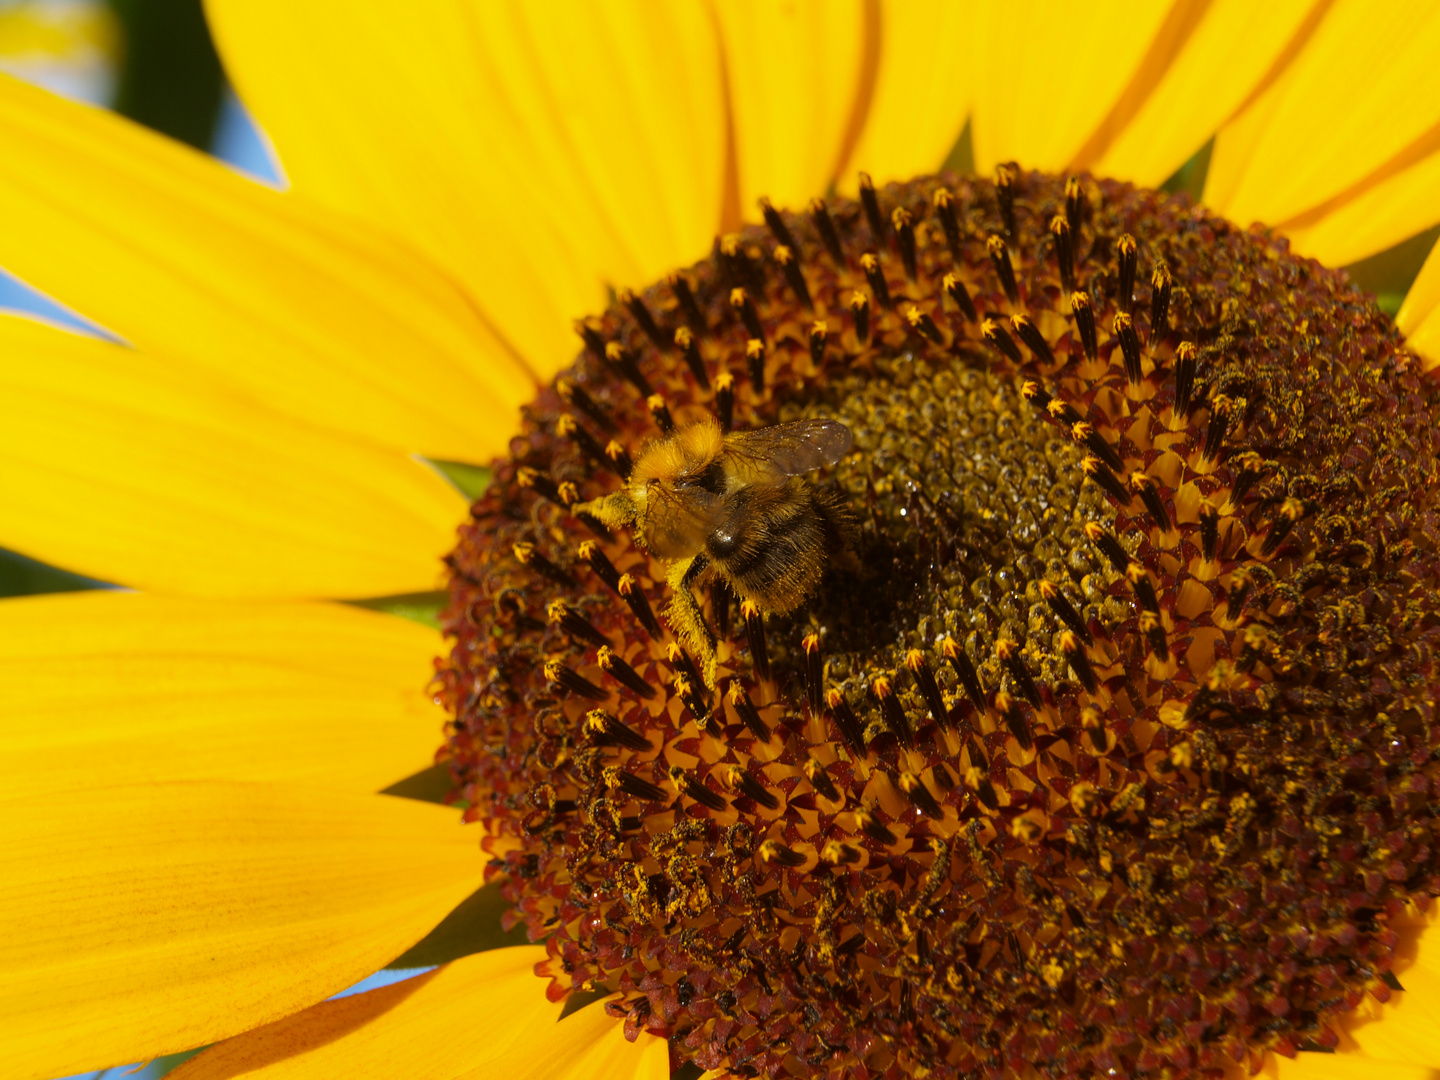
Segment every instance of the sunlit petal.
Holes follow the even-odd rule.
[[[150,781],[190,779],[280,780],[304,782],[361,793],[375,792],[431,763],[444,716],[423,694],[423,685],[442,646],[439,633],[406,620],[335,604],[195,601],[115,592],[92,592],[0,601],[0,770],[9,797],[92,786],[99,780]]]
[[[9,408],[0,432],[0,495],[8,510],[0,519],[0,545],[103,580],[161,591],[219,596],[377,596],[434,588],[464,502],[432,468],[398,451],[360,443],[265,410],[210,385],[180,378],[171,365],[110,342],[82,337],[21,318],[0,315],[0,384]]]
[[[1413,912],[1394,922],[1401,936],[1394,967],[1401,990],[1391,992],[1388,1002],[1379,1002],[1372,994],[1363,998],[1358,1008],[1340,1018],[1335,1026],[1340,1037],[1337,1053],[1382,1062],[1435,1068],[1440,1074],[1440,990],[1440,936],[1435,933],[1440,913],[1432,902],[1429,912],[1422,915]]]
[[[958,52],[969,48],[970,16],[965,6],[940,0],[898,0],[884,5],[879,58],[874,95],[867,114],[865,127],[846,173],[838,178],[841,189],[852,189],[850,171],[867,170],[878,184],[936,170],[951,150],[964,127],[973,96],[973,72],[970,64],[956,61]]]
[[[1350,198],[1336,200],[1334,208],[1323,214],[1310,226],[1289,225],[1285,230],[1297,251],[1333,266],[1346,265],[1393,246],[1440,220],[1440,153],[1435,153],[1371,186]]]
[[[1283,231],[1310,229],[1324,217],[1440,151],[1440,66],[1433,61],[1440,48],[1440,7],[1372,4],[1360,0],[1337,0],[1303,51],[1253,106],[1219,132],[1211,159],[1204,198],[1209,205],[1242,224],[1260,220]],[[1440,218],[1440,202],[1414,200],[1404,209],[1416,215],[1406,223],[1390,222],[1386,234],[1412,235]]]
[[[1079,6],[1066,0],[1042,0],[1021,6],[1003,0],[984,0],[974,5],[969,37],[975,92],[972,132],[976,168],[986,173],[998,162],[1014,160],[1029,168],[1066,169],[1111,109],[1147,55],[1167,17],[1170,5],[1155,3],[1137,5],[1126,0],[1106,0]]]
[[[555,1036],[560,1005],[549,1003],[534,967],[547,955],[542,947],[497,949],[461,959],[431,973],[373,991],[323,1003],[275,1023],[245,1033],[216,1046],[172,1072],[172,1080],[224,1080],[242,1075],[257,1080],[326,1080],[338,1078],[386,1080],[401,1074],[408,1080],[452,1080],[478,1062],[508,1053],[518,1057]]]
[[[323,1003],[296,1015],[221,1043],[174,1071],[174,1080],[225,1080],[243,1075],[254,1080],[328,1080],[339,1075],[364,1080],[384,1080],[395,1075],[395,1062],[404,1062],[404,1075],[411,1080],[478,1080],[499,1075],[511,1080],[663,1080],[670,1076],[667,1041],[644,1034],[635,1045],[625,1040],[621,1023],[593,1004],[556,1024],[560,1006],[548,1002],[534,966],[546,956],[540,947],[497,949],[459,960],[431,973],[374,991]]]
[[[233,79],[271,137],[297,190],[393,230],[451,269],[492,324],[539,372],[554,372],[577,351],[570,321],[604,303],[604,284],[639,286],[704,253],[718,225],[725,145],[718,46],[712,22],[698,5],[631,2],[527,5],[456,0],[418,0],[403,7],[324,0],[299,4],[277,0],[211,0],[207,7]]]
[[[607,1013],[603,1007],[592,1005],[567,1017],[543,1039],[523,1048],[516,1044],[508,1053],[498,1054],[459,1076],[456,1080],[486,1080],[498,1073],[512,1080],[666,1080],[670,1076],[668,1042],[642,1031],[634,1044],[626,1040],[621,1022]]]
[[[333,994],[382,966],[420,938],[479,883],[478,831],[459,827],[455,810],[398,798],[354,795],[313,787],[217,782],[105,786],[101,776],[94,787],[55,796],[7,799],[0,822],[0,918],[0,1013],[6,1017],[6,1073],[22,1080],[35,1080],[187,1050],[281,1018]]]
[[[1142,99],[1134,103],[1133,113],[1095,157],[1082,164],[1101,175],[1113,176],[1150,186],[1161,184],[1201,146],[1269,78],[1280,72],[1304,45],[1330,5],[1330,0],[1280,0],[1259,4],[1246,0],[1213,0],[1170,63]]]
[[[1440,242],[1432,249],[1396,316],[1397,327],[1406,335],[1408,346],[1421,354],[1432,368],[1440,364]]]
[[[500,348],[465,296],[427,261],[357,222],[339,218],[307,200],[261,186],[204,156],[118,118],[0,77],[0,215],[0,265],[154,355],[241,398],[369,442],[444,458],[479,460],[503,447],[515,408],[534,394],[535,378]]]
[[[713,6],[722,29],[737,148],[740,213],[747,221],[757,219],[756,200],[766,195],[778,206],[801,207],[828,187],[847,158],[846,141],[860,131],[854,124],[866,57],[866,4],[861,0],[795,0],[783,4],[772,0],[738,0]]]
[[[1271,1080],[1440,1080],[1440,1070],[1429,1066],[1379,1061],[1366,1058],[1357,1054],[1300,1052],[1293,1060],[1269,1054],[1258,1076]],[[1234,1074],[1237,1078],[1243,1074],[1237,1069]]]

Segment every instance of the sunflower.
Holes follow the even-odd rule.
[[[0,88],[0,262],[106,331],[89,337],[6,316],[5,546],[128,589],[6,600],[3,1012],[10,1074],[38,1079],[215,1044],[175,1075],[666,1076],[674,1060],[726,1073],[1191,1073],[1249,1063],[1276,1073],[1429,1075],[1433,1057],[1433,749],[1434,435],[1440,258],[1430,257],[1393,323],[1335,271],[1435,224],[1438,17],[1424,8],[1336,3],[655,5],[354,5],[213,0],[209,13],[233,81],[274,142],[290,188],[277,193],[116,119],[7,80]],[[808,460],[784,489],[830,544],[802,601],[777,603],[737,563],[664,565],[607,506],[658,434],[844,422],[854,448]],[[539,944],[476,953],[384,989],[327,1000],[407,951],[490,876]],[[445,631],[340,601],[412,596],[445,587]],[[437,759],[466,811],[378,793]],[[1152,190],[1207,146],[1203,209]],[[446,477],[489,462],[496,480],[469,507]]]

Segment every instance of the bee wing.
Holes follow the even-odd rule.
[[[705,490],[689,486],[681,487],[656,482],[649,484],[641,532],[645,546],[658,557],[664,559],[686,558],[700,550],[721,519],[724,509],[721,497]]]
[[[776,478],[799,475],[839,461],[851,448],[853,437],[848,427],[833,419],[815,418],[730,434],[726,440],[726,448],[735,467],[752,474],[749,479],[767,476]]]

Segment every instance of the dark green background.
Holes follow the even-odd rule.
[[[206,26],[200,0],[108,0],[123,26],[124,64],[119,78],[115,106],[120,113],[202,149],[210,148],[225,84],[220,64]]]

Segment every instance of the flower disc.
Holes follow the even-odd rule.
[[[1236,228],[1177,198],[1090,178],[1066,180],[1005,166],[995,180],[932,177],[787,214],[763,205],[766,224],[720,240],[710,258],[580,325],[586,351],[534,404],[450,557],[454,648],[438,681],[454,719],[448,750],[470,812],[510,839],[491,865],[533,937],[548,943],[552,989],[605,988],[628,1028],[670,1035],[679,1058],[744,1076],[1003,1075],[1031,1066],[1050,1076],[1185,1076],[1259,1053],[1334,1046],[1336,1017],[1391,981],[1395,918],[1439,889],[1434,834],[1437,388],[1384,315],[1339,273],[1288,254],[1283,239]],[[849,454],[798,482],[821,505],[847,508],[850,535],[797,609],[739,592],[721,562],[682,585],[676,566],[594,512],[665,435],[709,417],[739,433],[805,417],[838,419],[854,434]],[[680,588],[690,588],[716,641],[713,677],[696,635],[668,619]]]

